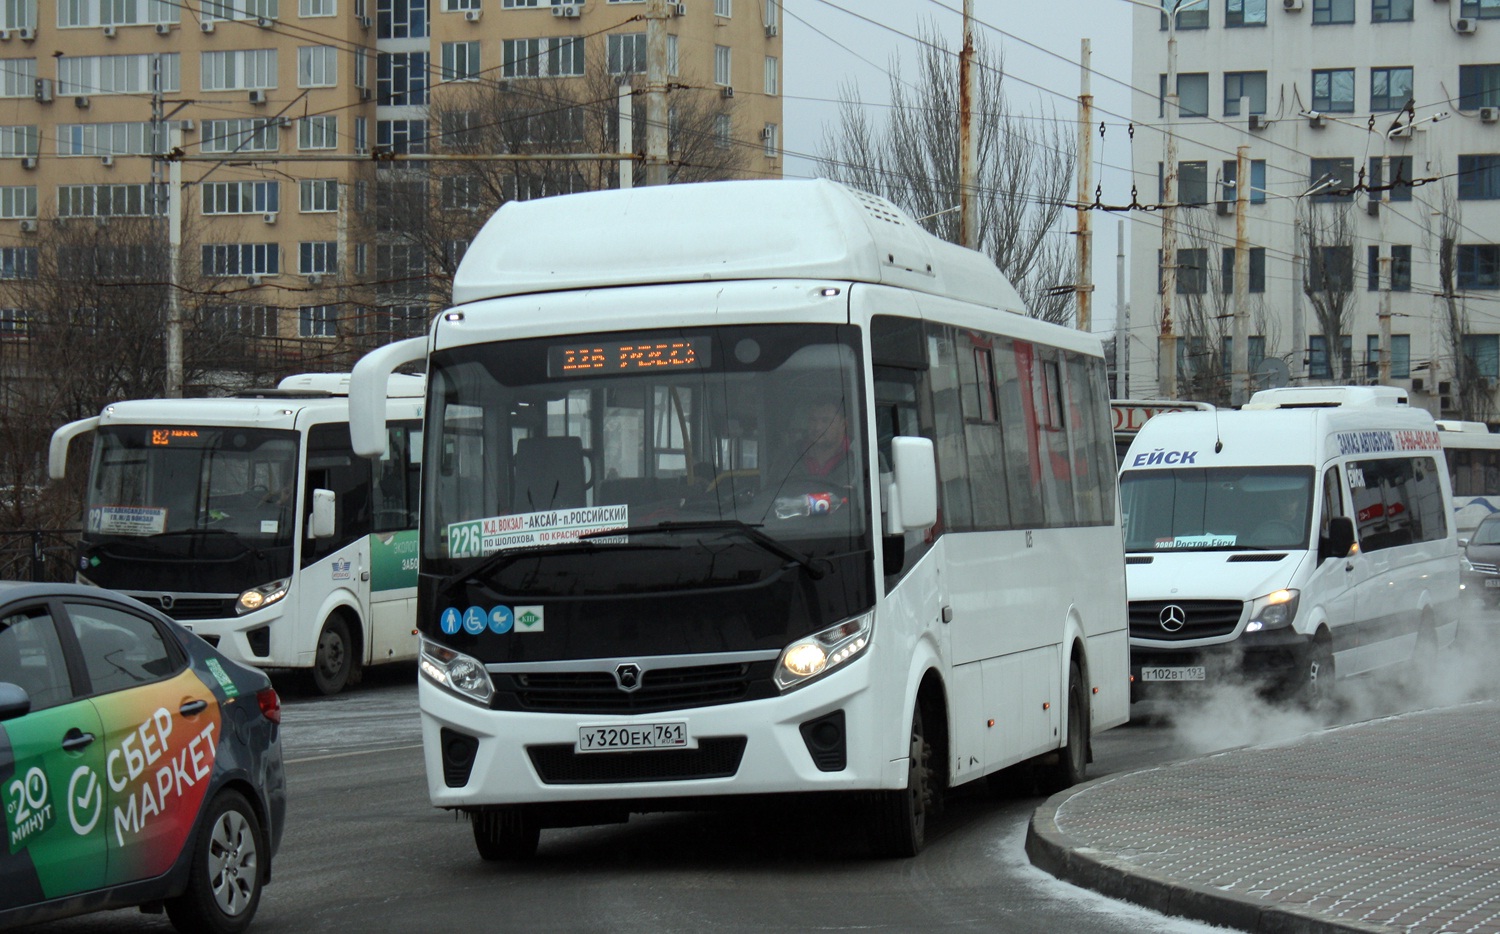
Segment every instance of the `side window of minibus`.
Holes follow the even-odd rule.
[[[1319,532],[1320,542],[1320,553],[1324,552],[1329,538],[1329,527],[1331,519],[1347,515],[1344,505],[1340,470],[1336,465],[1327,469],[1324,475],[1322,484]]]

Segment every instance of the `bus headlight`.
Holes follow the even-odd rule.
[[[493,693],[493,687],[488,672],[478,660],[423,637],[420,643],[419,671],[435,683],[486,707]]]
[[[779,688],[786,690],[809,680],[861,654],[869,644],[872,629],[873,612],[849,619],[822,631],[800,639],[784,648],[776,667],[775,680]]]
[[[1249,621],[1246,626],[1246,632],[1254,632],[1285,627],[1291,624],[1295,616],[1301,591],[1282,589],[1254,600],[1251,604]]]
[[[259,609],[282,599],[288,591],[291,579],[285,578],[252,588],[245,591],[239,596],[235,607],[237,614],[242,615]]]

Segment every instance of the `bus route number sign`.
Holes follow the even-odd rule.
[[[709,339],[705,337],[681,337],[664,339],[617,340],[555,345],[548,349],[548,376],[555,377],[633,372],[637,371],[702,369],[709,366]]]

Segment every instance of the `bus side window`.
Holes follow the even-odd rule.
[[[354,455],[347,423],[313,425],[308,431],[307,452],[307,474],[302,507],[305,515],[310,509],[312,490],[322,488],[335,493],[335,534],[327,539],[303,539],[301,566],[307,566],[371,532],[371,493],[373,470],[370,460]]]

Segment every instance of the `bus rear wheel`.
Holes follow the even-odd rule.
[[[340,615],[333,615],[326,620],[318,638],[315,657],[311,671],[312,686],[317,693],[327,696],[335,695],[351,684],[356,663],[353,648],[353,644],[347,623]]]
[[[510,806],[471,813],[471,822],[476,849],[483,860],[490,861],[520,860],[532,857],[537,850],[540,829],[531,814],[522,806]]]
[[[1056,753],[1057,761],[1045,767],[1038,777],[1041,791],[1046,794],[1057,793],[1085,780],[1089,755],[1090,729],[1090,715],[1089,698],[1085,690],[1080,666],[1076,660],[1069,665],[1067,724],[1067,737],[1065,743]]]
[[[903,790],[877,793],[872,821],[873,849],[876,856],[888,858],[907,858],[916,856],[924,846],[926,818],[930,812],[934,790],[930,763],[932,748],[926,737],[920,706],[914,709],[911,726],[908,777],[907,787]]]

